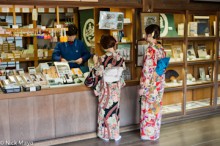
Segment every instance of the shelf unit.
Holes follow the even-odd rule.
[[[41,32],[45,32],[49,33],[52,31],[58,33],[62,30],[61,29],[66,31],[68,29],[66,28],[45,28],[47,29],[38,28],[37,25],[39,20],[32,20],[32,12],[35,8],[38,12],[38,19],[43,15],[45,14],[54,15],[54,19],[56,19],[56,24],[61,24],[60,19],[60,15],[68,12],[69,13],[73,13],[73,19],[76,14],[74,13],[76,13],[74,8],[56,6],[56,7],[52,6],[50,7],[46,6],[22,5],[7,5],[5,9],[0,9],[1,16],[2,15],[8,15],[13,17],[13,25],[16,25],[16,16],[21,16],[22,21],[22,25],[27,25],[31,24],[33,28],[5,28],[5,30],[7,34],[0,34],[0,37],[8,38],[9,37],[13,38],[20,37],[22,38],[23,45],[24,49],[27,44],[33,44],[34,52],[34,57],[29,57],[27,56],[23,58],[13,58],[9,59],[9,58],[2,59],[2,62],[14,62],[19,61],[17,62],[22,62],[22,67],[26,68],[27,70],[27,66],[33,66],[37,67],[40,62],[48,61],[52,61],[52,60],[51,56],[46,57],[38,57],[38,42],[43,43],[42,39],[38,39],[39,34],[37,33]],[[24,62],[29,62],[28,64],[24,64]],[[76,21],[75,18],[74,21]],[[52,49],[54,48],[49,48]]]
[[[166,37],[161,37],[161,41],[163,46],[181,46],[183,54],[183,61],[174,61],[169,64],[167,70],[175,70],[179,75],[176,83],[170,83],[170,81],[166,79],[165,92],[163,98],[163,112],[166,116],[170,117],[178,115],[185,115],[206,109],[211,109],[216,107],[220,105],[220,82],[217,74],[220,74],[220,59],[216,56],[219,56],[219,46],[220,42],[219,33],[214,34],[213,29],[214,28],[213,23],[215,21],[219,23],[220,14],[216,11],[212,11],[208,12],[200,13],[200,11],[182,10],[181,11],[175,10],[155,10],[154,13],[159,13],[172,14],[174,21],[174,29],[178,30],[178,24],[183,23],[184,27],[184,36]],[[188,35],[189,26],[188,28],[189,22],[195,21],[193,16],[198,16],[208,16],[209,20],[209,35],[205,36],[192,36]],[[206,58],[200,58],[198,53],[197,48],[201,43],[205,46],[208,57]],[[196,58],[190,58],[188,53],[188,49],[192,43],[194,48]],[[189,76],[187,74],[190,74],[194,77],[195,81],[188,82]],[[202,72],[204,71],[205,75],[205,79],[201,80]],[[140,74],[140,68],[138,68],[137,74]],[[173,53],[173,48],[171,48],[171,49]],[[220,29],[218,27],[217,31]]]
[[[113,32],[117,32],[117,33],[121,30],[113,30],[99,29],[99,24],[98,26],[99,21],[99,17],[100,11],[119,12],[123,12],[124,14],[124,18],[129,18],[131,22],[132,23],[125,23],[123,26],[123,30],[125,37],[127,37],[129,41],[127,42],[118,42],[116,46],[118,48],[120,48],[120,45],[126,45],[130,46],[130,50],[129,52],[130,56],[128,60],[125,59],[126,67],[129,68],[131,76],[131,80],[135,79],[135,72],[134,55],[134,38],[135,22],[134,24],[135,18],[135,9],[131,8],[121,8],[114,7],[110,8],[95,8],[94,11],[95,32],[95,53],[100,56],[104,54],[103,50],[100,44],[100,39],[103,34],[108,34],[113,35]]]

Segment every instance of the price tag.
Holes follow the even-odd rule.
[[[41,26],[41,29],[44,30],[46,29],[46,26]]]
[[[59,24],[55,26],[58,28],[61,28],[61,25]]]
[[[18,13],[16,12],[20,12],[20,8],[15,8],[15,12]]]
[[[36,87],[30,87],[30,92],[36,91]]]
[[[38,12],[40,13],[44,13],[45,12],[44,8],[38,8]]]
[[[12,25],[12,29],[13,28],[17,29],[18,27],[18,25]]]
[[[14,61],[16,59],[12,58],[11,57],[11,61]]]
[[[55,13],[55,8],[49,8],[49,13]]]
[[[25,13],[29,13],[29,11],[30,13],[29,8],[22,8],[22,12]]]
[[[26,57],[28,58],[24,58],[27,60],[29,60],[29,57]]]
[[[2,8],[2,12],[8,13],[9,12],[9,8]]]

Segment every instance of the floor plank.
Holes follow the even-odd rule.
[[[55,146],[220,146],[220,114],[218,115],[217,115],[206,117],[190,120],[173,123],[162,125],[161,134],[160,139],[156,141],[143,141],[140,139],[139,132],[138,130],[130,132],[122,133],[122,139],[118,142],[111,141],[109,142],[105,142],[97,138],[96,138],[80,141],[58,145]]]

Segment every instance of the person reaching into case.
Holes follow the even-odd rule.
[[[101,38],[100,43],[106,53],[100,57],[94,56],[93,58],[95,66],[91,71],[85,81],[85,85],[94,89],[95,95],[98,96],[98,131],[97,133],[98,137],[106,141],[108,141],[112,139],[116,141],[120,140],[121,136],[119,132],[119,118],[120,96],[121,88],[126,85],[122,77],[122,73],[125,68],[125,61],[115,50],[116,41],[114,37],[110,35],[103,35]]]

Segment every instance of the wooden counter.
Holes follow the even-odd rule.
[[[95,97],[93,91],[83,85],[70,87],[60,88],[46,89],[41,91],[25,93],[3,94],[0,95],[0,141],[20,141],[18,140],[35,141],[50,140],[58,138],[96,132],[97,122],[97,97]],[[127,86],[123,88],[121,93],[120,114],[120,126],[127,126],[139,123],[139,100],[137,95],[139,87],[138,85],[138,81],[131,81],[127,82]]]
[[[83,85],[76,85],[64,87],[48,88],[40,90],[42,91],[30,92],[26,92],[14,93],[6,94],[2,93],[2,95],[0,92],[0,100],[5,99],[21,98],[28,97],[31,95],[32,96],[42,96],[54,94],[59,94],[66,93],[77,92],[86,91],[90,91],[91,89],[82,84]],[[126,81],[126,86],[132,86],[139,85],[139,81],[137,80],[129,80],[131,81]]]

